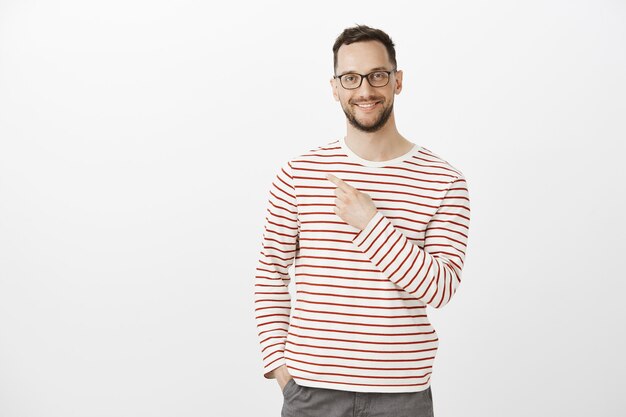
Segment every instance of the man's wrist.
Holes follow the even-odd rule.
[[[287,369],[286,365],[281,365],[280,367],[276,368],[273,372],[274,377],[278,380],[278,382],[282,384],[287,381],[290,377],[290,375]]]

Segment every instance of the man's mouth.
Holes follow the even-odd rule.
[[[362,109],[366,109],[365,110],[371,109],[377,106],[380,102],[381,101],[371,101],[369,102],[355,103],[356,106]]]

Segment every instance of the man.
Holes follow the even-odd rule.
[[[468,236],[470,208],[467,185],[463,173],[426,148],[410,142],[397,131],[393,110],[394,96],[402,91],[402,71],[397,69],[394,44],[386,32],[363,25],[345,29],[333,45],[335,74],[330,82],[335,100],[339,102],[346,116],[347,135],[292,159],[281,166],[271,186],[262,248],[255,278],[255,309],[266,378],[276,378],[284,397],[282,416],[433,416],[431,373],[438,345],[437,334],[427,318],[426,305],[439,309],[448,303],[460,284]],[[295,262],[296,298],[292,316],[288,268]]]

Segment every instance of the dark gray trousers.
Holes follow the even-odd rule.
[[[280,417],[434,417],[432,394],[430,387],[423,391],[407,393],[380,393],[370,392],[366,393],[302,386],[297,384],[292,377],[283,388],[283,405]]]

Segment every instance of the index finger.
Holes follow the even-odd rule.
[[[336,185],[341,189],[345,191],[349,191],[354,187],[352,187],[344,181],[341,179],[337,177],[332,174],[328,173],[327,175],[326,173],[326,178],[328,179]]]

